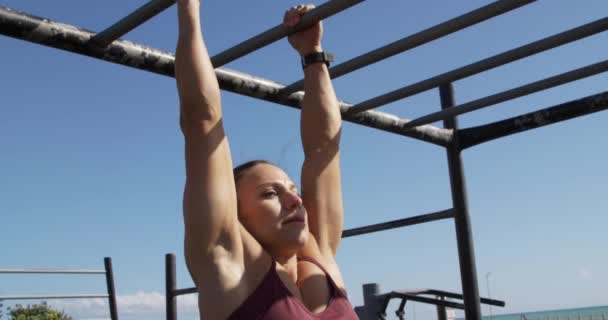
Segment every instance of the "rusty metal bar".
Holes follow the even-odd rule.
[[[568,102],[555,106],[500,121],[475,127],[459,130],[458,135],[463,149],[496,139],[517,133],[533,129],[585,115],[608,109],[608,91],[598,94],[589,96],[573,101]]]
[[[431,123],[440,120],[470,112],[537,92],[571,82],[607,71],[608,71],[608,59],[604,61],[580,68],[512,89],[489,96],[424,116],[413,120],[406,125],[406,128],[410,128]]]
[[[152,0],[147,3],[116,23],[96,35],[90,40],[100,46],[105,47],[111,43],[132,30],[171,6],[175,3],[175,0]]]
[[[455,217],[452,209],[442,211],[401,219],[361,227],[345,230],[344,230],[342,234],[342,238],[345,238],[359,235],[397,228],[439,220]]]
[[[311,26],[315,23],[353,6],[365,0],[332,0],[325,3],[305,14],[299,24],[290,30],[285,29],[282,24],[276,26],[235,46],[220,53],[212,57],[211,61],[214,67],[219,67],[224,65],[263,47],[281,39],[291,34],[307,28]]]
[[[139,69],[171,77],[174,77],[174,56],[169,53],[147,47],[124,40],[116,40],[106,48],[102,48],[91,43],[90,39],[94,34],[89,31],[18,12],[8,8],[0,7],[0,34],[48,46]],[[227,91],[299,109],[303,93],[294,93],[288,96],[279,94],[284,85],[268,80],[231,70],[218,68],[216,74],[221,88]],[[446,145],[452,137],[452,131],[431,126],[422,126],[412,130],[401,130],[409,120],[400,118],[391,114],[374,111],[365,112],[354,115],[344,114],[353,106],[341,100],[340,105],[344,120],[385,131],[410,137],[442,146]]]
[[[583,38],[602,32],[608,29],[608,18],[603,18],[598,20],[528,44],[462,67],[404,87],[376,97],[357,104],[348,111],[351,113],[356,113],[380,107],[381,106],[437,87],[442,84],[450,83],[506,64]]]
[[[331,79],[339,77],[395,55],[427,43],[486,20],[505,13],[533,2],[537,0],[499,0],[487,5],[419,32],[374,50],[351,59],[329,69]],[[295,92],[303,89],[304,80],[300,80],[283,88],[282,93],[286,94]]]

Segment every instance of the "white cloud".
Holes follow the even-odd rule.
[[[121,319],[135,319],[139,318],[154,319],[165,319],[165,295],[158,292],[149,292],[139,291],[133,294],[123,295],[117,295],[118,314]],[[109,307],[107,299],[85,299],[49,301],[49,304],[55,308],[61,310],[77,319],[88,320],[109,320]],[[185,296],[178,296],[178,312],[180,317],[187,316],[198,315],[198,296],[190,294]]]
[[[584,279],[590,279],[592,276],[591,272],[588,268],[584,267],[580,267],[577,271],[578,276]]]

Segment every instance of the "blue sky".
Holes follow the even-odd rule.
[[[121,319],[162,319],[164,315],[164,254],[177,252],[179,287],[193,286],[183,262],[181,196],[184,179],[182,139],[178,128],[177,97],[173,79],[1,36],[0,158],[1,268],[103,268],[103,256],[113,256]],[[599,113],[494,141],[463,152],[473,227],[480,292],[487,297],[488,279],[492,298],[506,300],[506,308],[493,308],[494,314],[607,304],[608,264],[606,228],[608,221],[606,127],[608,112]],[[342,138],[342,162],[346,229],[450,208],[451,202],[445,154],[441,147],[345,122]],[[355,103],[530,42],[604,17],[607,5],[603,0],[537,2],[333,81],[340,99]],[[354,305],[362,304],[361,284],[379,282],[385,291],[427,287],[461,292],[453,222],[442,221],[343,240],[338,258]],[[325,21],[324,47],[340,62],[479,7],[491,1],[386,1],[367,1]],[[230,93],[223,93],[225,122],[235,164],[260,157],[279,163],[297,182],[301,160],[298,111]],[[455,83],[457,102],[462,103],[606,59],[607,34],[603,33]],[[203,27],[210,52],[214,54],[278,24],[285,9],[296,2],[251,1],[203,1]],[[0,5],[92,30],[102,30],[145,2],[141,1],[1,0]],[[607,90],[608,75],[604,74],[505,103],[460,117],[463,128],[513,116]],[[286,84],[302,78],[297,55],[284,39],[226,66]],[[96,293],[105,291],[103,277],[0,276],[0,294],[57,293]],[[129,40],[173,52],[177,33],[174,7],[124,37]],[[439,110],[438,94],[435,89],[379,109],[409,119]],[[55,303],[81,319],[107,319],[107,307],[96,300]],[[196,301],[191,295],[180,302],[181,319],[196,319]],[[416,314],[420,319],[435,317],[431,308],[416,304]]]

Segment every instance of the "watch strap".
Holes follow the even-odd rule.
[[[330,62],[334,62],[334,57],[331,53],[324,51],[320,52],[314,52],[306,55],[301,59],[302,67],[303,69],[310,65],[311,64],[322,62],[326,64],[329,68]]]

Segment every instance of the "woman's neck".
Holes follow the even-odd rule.
[[[298,275],[297,268],[297,257],[295,254],[290,256],[284,257],[278,256],[274,256],[274,258],[281,266],[284,270],[286,270],[290,277],[294,282],[297,282]]]

